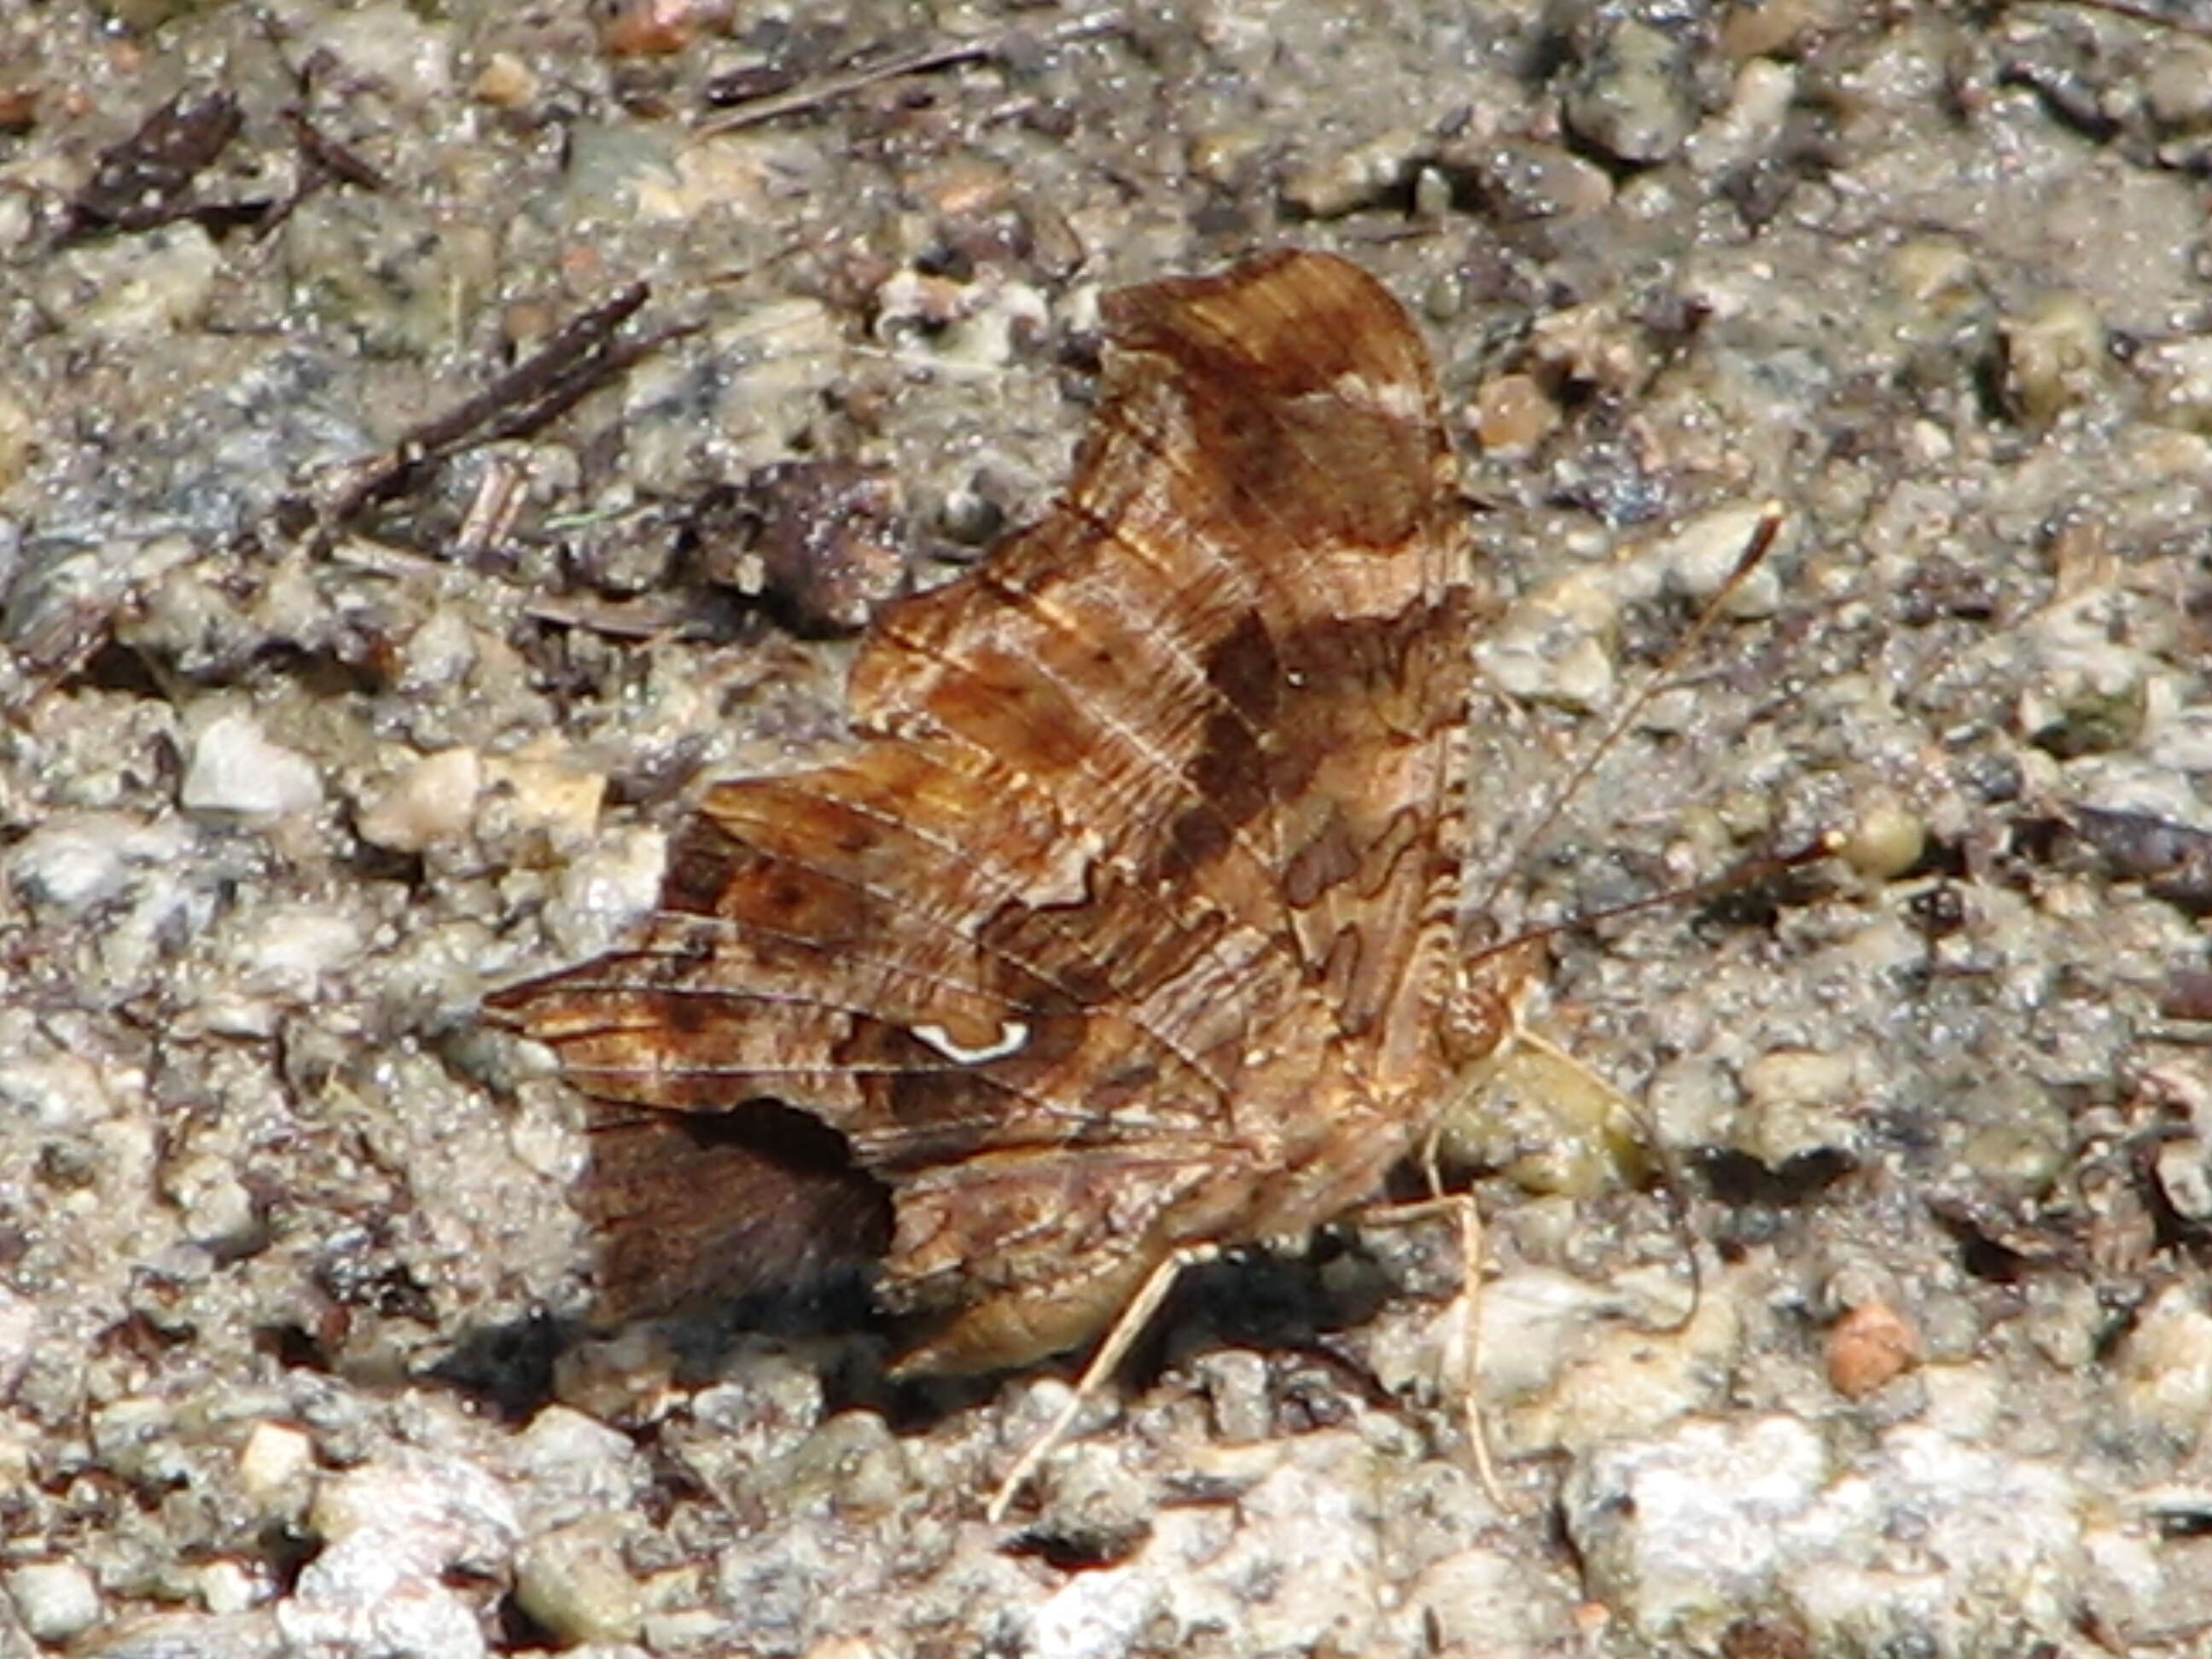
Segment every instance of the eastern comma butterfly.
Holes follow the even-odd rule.
[[[851,745],[811,769],[717,785],[675,839],[657,911],[621,949],[493,995],[492,1009],[557,1053],[568,1079],[599,1104],[585,1205],[600,1235],[602,1306],[620,1316],[802,1279],[839,1261],[872,1261],[877,1299],[922,1332],[901,1370],[959,1373],[1019,1366],[1143,1320],[1182,1262],[1226,1246],[1300,1236],[1378,1198],[1390,1170],[1422,1149],[1505,1029],[1498,997],[1461,981],[1454,939],[1463,856],[1471,548],[1432,367],[1413,322],[1376,279],[1340,258],[1285,251],[1210,276],[1158,282],[1107,295],[1103,393],[1064,498],[967,574],[879,611],[851,671]]]

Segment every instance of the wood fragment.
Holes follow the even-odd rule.
[[[403,489],[420,470],[469,449],[534,433],[661,345],[695,331],[692,325],[672,325],[635,338],[618,339],[617,330],[644,305],[650,293],[647,284],[635,282],[555,331],[538,350],[476,394],[416,425],[390,448],[345,467],[323,515],[328,524],[342,524],[366,507]]]
[[[142,231],[191,216],[198,209],[191,192],[199,175],[222,155],[240,131],[243,120],[234,94],[219,89],[198,96],[181,92],[156,110],[127,137],[101,154],[90,178],[70,202],[68,235],[104,229]]]

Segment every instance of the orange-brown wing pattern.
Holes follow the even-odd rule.
[[[717,787],[677,842],[659,914],[624,950],[494,998],[594,1097],[632,1107],[725,1114],[769,1097],[818,1118],[890,1191],[897,1224],[884,1264],[889,1300],[960,1310],[964,1332],[929,1352],[928,1363],[1004,1364],[1082,1339],[1167,1249],[1309,1226],[1359,1198],[1419,1132],[1448,1084],[1435,1021],[1459,867],[1466,551],[1431,371],[1411,322],[1370,276],[1328,256],[1289,253],[1109,295],[1103,395],[1064,501],[963,579],[892,605],[879,618],[853,672],[854,745],[817,769]]]

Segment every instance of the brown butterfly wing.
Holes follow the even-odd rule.
[[[884,1267],[889,1299],[957,1315],[922,1364],[1010,1364],[1089,1336],[1167,1249],[1304,1229],[1361,1198],[1425,1124],[1449,1080],[1435,1019],[1459,868],[1466,550],[1432,376],[1411,322],[1370,276],[1328,256],[1292,253],[1109,295],[1103,395],[1065,501],[963,579],[890,607],[859,656],[852,682],[855,746],[817,769],[718,787],[677,842],[659,911],[629,947],[494,998],[599,1100],[686,1112],[740,1113],[764,1096],[797,1106],[843,1137],[860,1166],[890,1186],[897,1222]]]
[[[740,1113],[709,1114],[601,1109],[592,1127],[592,1177],[581,1193],[582,1207],[600,1242],[596,1273],[598,1311],[611,1321],[651,1316],[690,1304],[757,1297],[776,1301],[812,1295],[844,1276],[855,1280],[879,1262],[891,1239],[891,1200],[884,1185],[854,1165],[843,1139],[811,1116],[769,1102],[757,1102]]]

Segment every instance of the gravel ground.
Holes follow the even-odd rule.
[[[2204,683],[2212,342],[2203,178],[2212,158],[2212,36],[2118,5],[1372,5],[623,4],[0,3],[0,1656],[481,1655],[2037,1654],[2194,1651],[2212,1621],[2210,1030],[2201,915],[2212,910],[2212,709]],[[891,581],[934,579],[1050,497],[1081,423],[1097,293],[1291,240],[1363,259],[1425,319],[1505,620],[1480,647],[1480,927],[1586,913],[1834,830],[1844,855],[1747,888],[1560,934],[1529,1025],[1575,1060],[1530,1057],[1459,1137],[1486,1217],[1480,1393],[1506,1502],[1475,1477],[1451,1387],[1457,1242],[1419,1227],[1323,1237],[1306,1256],[1230,1262],[1193,1287],[1007,1527],[981,1516],[988,1486],[1066,1396],[1066,1370],[927,1389],[887,1383],[884,1338],[849,1319],[576,1335],[586,1254],[566,1195],[584,1157],[575,1100],[473,1012],[483,989],[605,944],[652,895],[666,832],[704,780],[798,758],[836,733],[844,632]],[[652,291],[535,414],[405,469],[390,449],[641,281]],[[1664,663],[1770,497],[1790,509],[1781,544],[1547,829],[1524,805]]]

